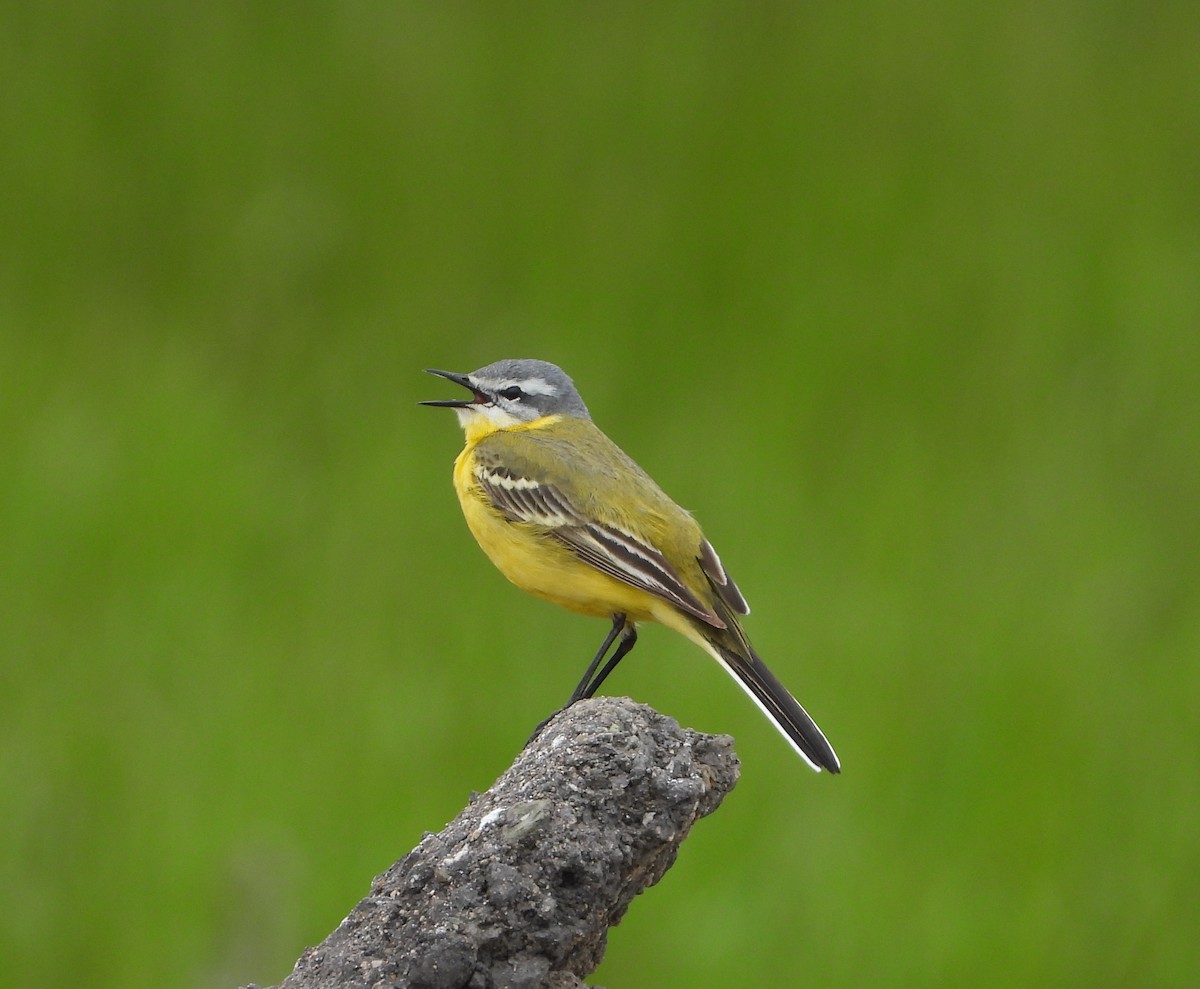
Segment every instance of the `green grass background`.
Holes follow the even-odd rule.
[[[380,872],[503,770],[533,725],[566,695],[605,628],[517,593],[485,563],[462,524],[448,473],[461,439],[451,414],[414,404],[454,393],[420,368],[471,369],[504,356],[542,356],[568,368],[602,426],[699,517],[754,606],[749,633],[839,747],[843,777],[812,776],[714,664],[685,642],[654,628],[608,687],[738,741],[744,779],[720,813],[697,828],[674,870],[615,929],[598,981],[614,986],[1194,986],[1200,967],[1200,25],[1192,2],[756,4],[85,4],[3,4],[0,39],[0,955],[12,986],[218,987],[281,980],[299,951],[334,927]]]

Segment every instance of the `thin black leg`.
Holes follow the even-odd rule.
[[[526,743],[527,747],[554,718],[559,713],[580,700],[592,697],[596,691],[625,655],[633,648],[637,638],[636,628],[632,624],[628,623],[624,614],[615,614],[610,631],[565,705],[561,708],[539,723],[534,732]],[[596,675],[597,668],[618,636],[620,640],[613,654]]]
[[[589,690],[589,685],[597,668],[614,641],[626,626],[626,615],[617,613],[613,618],[612,627],[564,707],[569,707],[577,701],[592,696],[595,687]],[[606,666],[599,679],[601,682],[611,670]]]
[[[591,683],[587,686],[582,698],[591,698],[609,675],[616,667],[623,657],[631,651],[637,640],[637,633],[635,625],[627,624],[624,629],[617,647],[613,654]]]

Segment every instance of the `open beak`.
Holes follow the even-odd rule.
[[[434,369],[425,369],[427,373],[439,376],[454,382],[472,391],[473,397],[469,399],[447,400],[437,400],[423,401],[417,404],[434,407],[456,408],[467,408],[474,404],[481,404],[490,400],[471,385],[466,374]]]

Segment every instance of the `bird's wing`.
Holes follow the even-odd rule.
[[[659,549],[630,529],[611,520],[592,517],[568,491],[568,486],[537,475],[545,473],[524,462],[520,467],[503,463],[480,452],[473,473],[483,492],[493,505],[511,520],[540,526],[571,549],[580,559],[603,573],[664,599],[713,627],[724,628],[725,622],[689,588],[677,570]]]
[[[746,615],[750,613],[749,606],[739,589],[730,576],[709,541],[705,539],[701,542],[699,561],[701,567],[717,595],[737,614]]]

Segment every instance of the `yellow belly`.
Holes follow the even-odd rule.
[[[505,577],[521,589],[566,608],[587,615],[602,617],[625,614],[630,621],[662,620],[659,614],[665,602],[649,593],[617,580],[583,562],[562,543],[536,526],[510,521],[486,501],[475,484],[468,449],[455,464],[455,485],[467,525],[484,552]]]
[[[622,612],[632,621],[652,619],[656,597],[617,580],[579,560],[564,544],[524,523],[512,523],[480,499],[468,497],[461,500],[467,524],[480,546],[503,575],[521,589],[576,612],[605,618]]]

